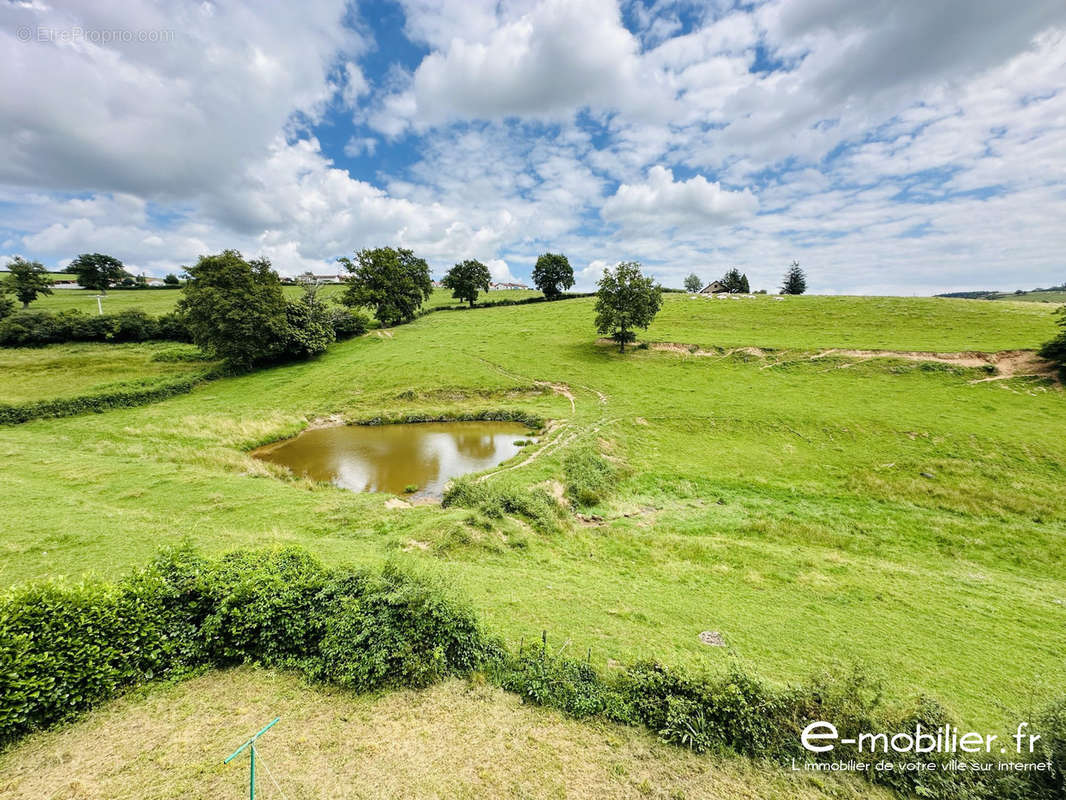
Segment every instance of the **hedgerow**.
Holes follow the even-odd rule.
[[[112,314],[88,315],[75,311],[56,313],[38,310],[27,310],[17,312],[0,320],[0,346],[37,346],[68,342],[109,342],[120,343],[165,340],[192,342],[191,334],[180,317],[175,312],[153,317],[140,310],[129,310]]]
[[[134,385],[101,393],[48,400],[30,401],[17,404],[0,404],[0,425],[20,424],[34,419],[72,416],[84,413],[101,413],[109,410],[144,405],[189,392],[199,384],[218,375],[214,370],[162,383],[149,383],[142,385]]]
[[[1066,697],[1033,720],[1043,748],[1020,758],[1052,764],[1053,772],[998,771],[990,756],[966,755],[966,761],[990,764],[990,770],[944,771],[948,753],[873,754],[838,739],[833,751],[816,755],[801,748],[801,732],[811,721],[828,720],[843,732],[911,732],[919,722],[927,732],[954,721],[941,705],[925,697],[904,708],[884,705],[879,686],[861,672],[819,678],[801,686],[772,687],[737,666],[716,675],[693,675],[649,661],[602,673],[589,663],[551,653],[546,642],[512,656],[483,631],[474,615],[435,586],[390,566],[375,572],[327,568],[300,548],[235,552],[218,559],[207,559],[188,549],[170,550],[116,585],[96,583],[32,585],[0,594],[0,746],[34,730],[71,718],[130,687],[155,679],[175,679],[204,669],[248,663],[297,671],[309,678],[361,691],[424,686],[445,677],[478,671],[527,702],[556,709],[573,716],[647,727],[665,742],[700,752],[731,752],[785,763],[851,761],[871,765],[882,758],[916,769],[868,770],[862,774],[905,795],[943,800],[1052,800],[1063,796],[1066,761]]]
[[[421,686],[500,657],[500,647],[482,632],[472,613],[427,583],[390,568],[378,573],[327,569],[302,549],[238,552],[210,561],[189,550],[170,551],[115,586],[87,582],[75,585],[41,584],[14,590],[0,598],[0,743],[71,717],[135,685],[152,679],[179,677],[199,669],[249,663],[297,670],[316,680],[329,680],[360,691],[396,686]]]

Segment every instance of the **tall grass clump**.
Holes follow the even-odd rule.
[[[501,519],[505,516],[516,516],[524,519],[540,532],[549,532],[558,529],[561,513],[560,506],[547,492],[539,488],[523,488],[497,484],[487,481],[478,481],[470,476],[461,476],[450,483],[442,498],[442,507],[460,507],[475,510],[492,519]]]
[[[607,459],[593,443],[586,442],[570,450],[564,458],[563,463],[566,496],[576,508],[586,508],[598,505],[606,498],[620,477],[623,471],[617,464]]]

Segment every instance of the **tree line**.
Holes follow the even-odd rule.
[[[805,293],[807,287],[805,274],[797,261],[793,261],[784,275],[780,293],[784,295],[800,295]],[[719,281],[722,286],[722,291],[726,293],[747,294],[751,293],[750,285],[746,274],[741,273],[737,268],[730,268]],[[683,280],[684,289],[692,293],[700,292],[705,285],[699,275],[692,273]],[[757,290],[755,294],[766,294],[766,290]]]

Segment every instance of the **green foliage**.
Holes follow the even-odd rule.
[[[118,408],[126,408],[145,405],[189,392],[203,381],[215,377],[215,373],[209,372],[162,383],[152,383],[145,386],[127,386],[109,391],[85,395],[47,400],[32,401],[16,404],[0,404],[0,425],[20,424],[35,419],[73,416],[92,412],[99,413]]]
[[[309,672],[311,677],[357,690],[426,686],[451,674],[469,672],[500,653],[498,646],[484,637],[474,616],[469,610],[450,599],[438,588],[408,576],[393,567],[387,566],[380,575],[362,577],[361,581],[344,580],[337,582],[337,600],[326,619],[319,655]]]
[[[635,328],[647,329],[660,309],[662,301],[662,288],[641,273],[639,262],[621,262],[614,270],[606,269],[598,284],[595,324],[598,332],[608,335],[618,343],[622,353],[626,343],[635,341]]]
[[[479,291],[488,292],[491,276],[487,267],[479,261],[473,260],[466,260],[456,264],[450,269],[441,282],[443,287],[452,291],[455,299],[468,302],[472,308],[477,299]]]
[[[617,482],[619,471],[617,467],[606,459],[592,443],[585,443],[569,451],[564,458],[563,465],[565,480],[565,493],[575,507],[592,507],[603,501]]]
[[[699,752],[728,751],[791,764],[793,760],[857,761],[871,764],[883,757],[838,741],[834,750],[817,755],[801,747],[801,732],[811,721],[831,721],[842,732],[913,732],[917,723],[927,732],[954,721],[937,702],[920,697],[912,707],[900,711],[883,707],[877,688],[859,670],[837,678],[822,677],[806,685],[776,689],[734,665],[720,675],[693,676],[655,662],[639,662],[622,671],[602,675],[587,663],[552,655],[545,646],[535,646],[532,651],[493,665],[494,679],[504,688],[517,693],[527,702],[558,709],[576,717],[599,717],[620,723],[643,725],[656,733],[662,741]],[[953,773],[939,769],[950,754],[924,753],[891,753],[891,761],[936,764],[936,770],[864,771],[869,780],[892,788],[904,796],[915,796],[937,800],[1050,800],[1061,796],[1061,773],[1049,777],[1046,772],[1009,773],[992,770]],[[1048,758],[1061,769],[1066,700],[1058,702],[1046,711],[1037,730],[1052,743],[1047,752],[1034,754],[1033,760]]]
[[[684,279],[684,288],[689,292],[694,293],[699,292],[703,285],[703,283],[700,277],[693,272]]]
[[[155,319],[141,311],[127,310],[114,314],[87,315],[73,310],[56,314],[46,311],[29,310],[18,312],[0,320],[0,346],[39,346],[64,342],[91,341],[119,343],[156,340],[191,341],[190,333],[180,318],[172,313]]]
[[[1066,367],[1066,304],[1056,312],[1058,317],[1058,323],[1062,330],[1058,335],[1044,344],[1038,352],[1041,356]]]
[[[369,320],[365,315],[342,307],[333,307],[328,309],[327,314],[329,323],[333,330],[335,339],[339,341],[362,335],[368,330]]]
[[[564,291],[574,286],[574,275],[573,270],[566,256],[549,252],[539,256],[532,273],[532,279],[536,287],[550,300],[558,299]]]
[[[428,266],[424,260],[415,256],[410,249],[384,247],[357,251],[355,262],[345,257],[337,259],[351,274],[341,302],[353,308],[369,307],[373,309],[376,318],[385,327],[412,321],[424,301],[429,299],[433,288]]]
[[[3,291],[13,294],[25,310],[39,295],[52,295],[52,283],[44,266],[36,261],[28,261],[19,256],[15,256],[7,266],[9,274],[5,279],[2,287]]]
[[[282,293],[280,280],[267,259],[244,260],[237,250],[227,250],[217,255],[201,256],[197,264],[186,269],[189,276],[178,307],[194,341],[204,351],[222,359],[233,369],[247,369],[257,363],[278,359],[283,356],[290,337],[286,302]]]
[[[13,313],[15,309],[15,304],[4,292],[0,292],[0,320],[4,319]]]
[[[180,281],[177,275],[170,273],[165,276],[163,280],[165,285],[170,286],[176,287],[180,285]]]
[[[439,589],[390,567],[380,574],[327,569],[301,549],[291,548],[272,551],[236,552],[212,562],[184,549],[166,553],[118,584],[35,584],[0,596],[0,743],[71,717],[130,687],[148,680],[183,674],[198,668],[250,662],[297,669],[313,678],[363,690],[397,686],[422,686],[446,676],[469,671],[490,658],[500,658],[499,646],[485,636],[469,610],[444,596]]]
[[[735,268],[731,268],[723,277],[721,281],[728,293],[750,293],[750,288],[746,275],[741,274],[739,270]]]
[[[804,272],[797,261],[793,261],[785,275],[781,289],[781,294],[788,295],[801,295],[805,293],[806,289],[806,277]]]
[[[312,304],[303,298],[296,300],[285,300],[286,331],[282,349],[284,356],[296,358],[307,358],[323,353],[336,338],[329,311],[320,303]]]
[[[109,255],[97,253],[87,253],[78,255],[64,271],[76,274],[79,285],[105,294],[110,285],[121,283],[124,279],[130,279],[121,261]]]

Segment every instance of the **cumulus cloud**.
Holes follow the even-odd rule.
[[[603,203],[602,214],[605,220],[616,223],[667,228],[678,226],[734,224],[752,215],[758,209],[758,200],[749,189],[734,191],[723,189],[718,182],[709,182],[701,174],[684,181],[675,181],[671,170],[661,166],[654,166],[648,172],[647,181],[639,184],[621,184],[613,195]]]

